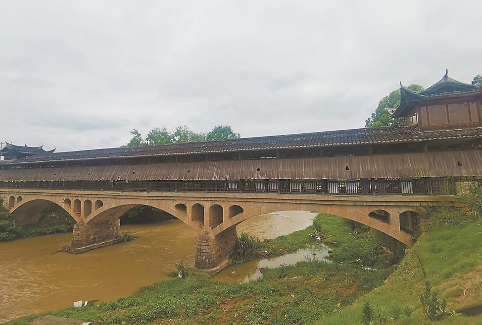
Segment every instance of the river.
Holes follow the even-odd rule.
[[[134,294],[139,288],[168,279],[167,273],[174,270],[177,263],[183,261],[191,266],[194,261],[197,236],[193,230],[178,220],[166,220],[160,222],[141,225],[126,225],[121,227],[121,231],[128,231],[140,237],[130,242],[103,248],[77,255],[66,253],[54,253],[62,246],[68,244],[71,239],[71,234],[57,234],[17,240],[0,244],[0,323],[24,315],[71,307],[76,300],[90,300],[107,301]],[[272,238],[305,228],[310,225],[315,214],[307,212],[296,212],[291,211],[271,214],[249,219],[238,226],[238,233],[245,232],[263,239]],[[241,282],[260,275],[253,276],[257,271],[260,261],[253,261],[246,264],[230,267],[217,277],[221,280]]]

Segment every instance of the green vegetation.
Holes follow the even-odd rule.
[[[59,207],[54,206],[42,212],[43,216],[38,222],[31,224],[27,224],[23,226],[19,226],[15,225],[14,218],[3,206],[0,201],[0,242],[5,241],[9,241],[18,238],[24,238],[56,233],[71,232],[75,221],[69,214]]]
[[[482,268],[482,249],[481,188],[473,187],[461,198],[468,204],[460,209],[427,209],[427,231],[423,233],[413,248],[409,250],[394,273],[390,276],[386,283],[350,306],[318,323],[321,324],[359,324],[364,314],[364,304],[367,300],[384,321],[380,322],[375,315],[373,324],[482,324],[482,314],[470,317],[456,312],[471,307],[482,311],[482,292],[479,281]]]
[[[91,307],[75,308],[49,313],[60,316],[87,321],[109,322],[131,324],[156,322],[154,324],[212,324],[216,323],[237,324],[309,324],[334,312],[338,312],[364,294],[381,285],[393,270],[392,266],[376,269],[370,269],[359,266],[369,264],[384,265],[386,257],[382,250],[371,249],[382,253],[374,262],[372,256],[368,261],[361,260],[359,265],[350,265],[343,257],[351,258],[351,253],[338,253],[339,262],[332,263],[307,261],[292,265],[285,265],[276,269],[263,269],[263,279],[243,284],[220,283],[198,271],[186,268],[183,264],[179,264],[171,275],[178,278],[144,288],[133,296]],[[363,232],[345,235],[352,230],[346,220],[335,216],[319,214],[314,221],[315,225],[289,235],[257,243],[261,247],[252,247],[251,239],[245,235],[241,237],[245,250],[264,248],[270,254],[292,251],[307,245],[316,245],[320,242],[312,237],[321,227],[325,236],[332,242],[337,242],[332,251],[353,252],[357,247],[369,237]],[[26,324],[36,316],[31,316],[11,322],[11,324]],[[379,246],[371,240],[372,247]]]
[[[132,136],[131,140],[124,146],[129,147],[142,146],[149,145],[149,146],[165,144],[190,142],[211,141],[240,138],[239,134],[234,132],[230,126],[219,125],[215,127],[209,132],[207,134],[194,132],[186,126],[179,126],[173,131],[168,131],[166,127],[151,129],[144,140],[141,134],[136,128],[131,131]]]
[[[365,127],[369,128],[373,128],[391,126],[398,126],[401,124],[401,120],[392,118],[388,110],[397,108],[400,104],[400,88],[391,92],[380,101],[377,108],[365,122]],[[407,89],[417,92],[425,89],[419,85],[413,84],[409,86],[408,85]]]

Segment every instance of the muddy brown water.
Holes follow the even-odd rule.
[[[192,265],[194,261],[197,236],[193,230],[178,220],[167,220],[160,222],[142,225],[131,225],[121,226],[122,230],[137,234],[139,238],[130,242],[107,247],[77,255],[66,253],[53,253],[71,240],[71,234],[58,234],[17,240],[6,243],[0,243],[0,323],[24,315],[71,307],[76,300],[89,300],[107,301],[131,295],[142,287],[168,279],[167,273],[175,269],[175,265],[181,261]],[[307,212],[283,212],[252,218],[238,226],[238,233],[246,232],[262,239],[272,238],[305,228],[310,225],[315,214]],[[260,261],[253,261],[228,269],[216,278],[222,281],[242,282],[251,277],[259,267]]]

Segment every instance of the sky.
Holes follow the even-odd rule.
[[[152,128],[166,126],[169,130],[184,124],[196,132],[207,132],[217,125],[229,125],[243,137],[361,128],[382,98],[399,87],[400,80],[404,85],[417,84],[427,87],[442,78],[448,68],[450,77],[469,84],[477,74],[482,74],[481,1],[406,0],[402,1],[302,1],[252,1],[114,0],[50,1],[0,0],[0,140],[61,151],[116,147],[129,142],[131,129],[137,129],[145,136]]]

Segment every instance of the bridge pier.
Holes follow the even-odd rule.
[[[69,250],[75,253],[79,253],[105,246],[115,243],[120,237],[120,219],[115,219],[105,220],[93,223],[86,223],[82,220],[74,225],[72,242]]]
[[[195,263],[195,267],[206,271],[211,274],[215,274],[228,266],[228,259],[231,253],[233,252],[236,241],[237,234],[236,231],[236,226],[232,226],[223,231],[215,236],[213,235],[211,231],[203,231],[199,237],[197,242],[197,246]]]

